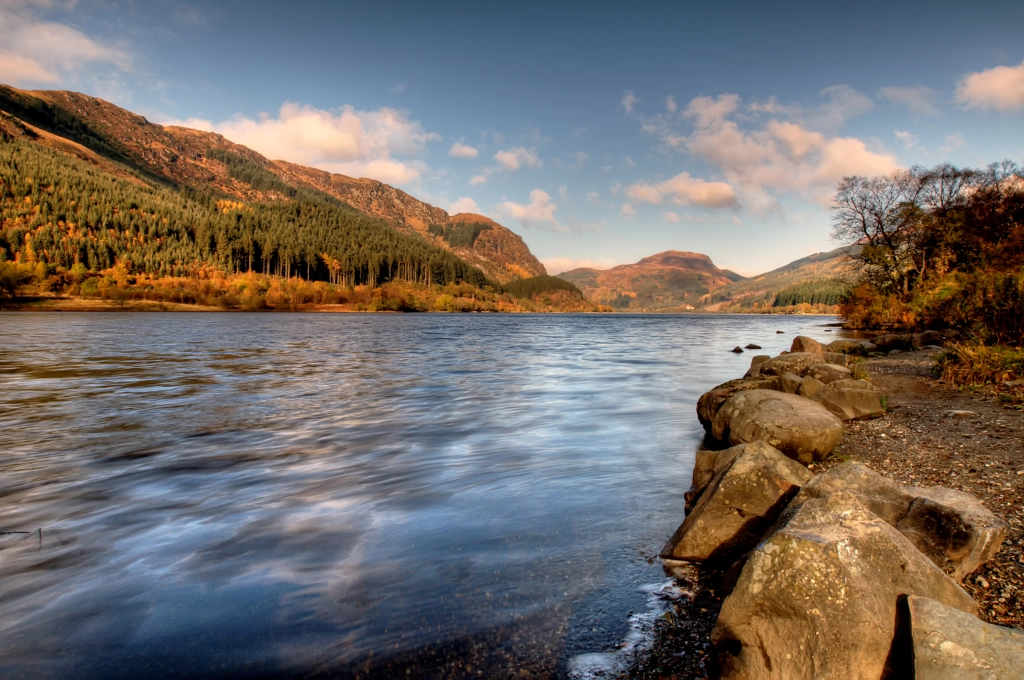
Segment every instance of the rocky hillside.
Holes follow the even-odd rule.
[[[758,276],[736,281],[711,292],[701,303],[706,311],[751,311],[781,306],[790,306],[804,302],[817,305],[836,304],[834,300],[846,290],[848,283],[856,277],[855,261],[848,257],[851,247],[844,247],[828,252],[814,254]]]
[[[588,300],[609,305],[620,311],[655,311],[662,312],[685,311],[695,309],[707,295],[737,281],[742,281],[743,277],[731,271],[718,269],[707,255],[678,251],[667,251],[643,259],[634,264],[621,265],[608,270],[581,268],[562,273],[558,276],[571,282],[581,289]]]
[[[347,177],[282,161],[274,161],[214,133],[173,126],[161,126],[100,99],[69,91],[24,91],[0,85],[0,129],[10,136],[25,137],[60,152],[71,154],[115,174],[182,187],[196,188],[244,201],[287,200],[287,196],[273,188],[258,189],[231,176],[227,164],[210,156],[210,150],[228,151],[266,169],[291,187],[316,189],[332,195],[365,214],[382,219],[398,231],[452,251],[499,282],[547,274],[520,237],[498,223],[478,215],[451,215],[402,191],[372,179]],[[446,233],[465,234],[467,223],[484,225],[473,239],[446,238]]]

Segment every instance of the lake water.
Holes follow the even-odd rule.
[[[829,341],[824,317],[566,315],[0,314],[0,532],[0,547],[0,678],[497,677],[561,677],[574,656],[614,648],[624,638],[629,614],[648,606],[645,586],[665,579],[655,556],[681,520],[694,454],[702,435],[693,407],[700,392],[743,373],[754,353],[778,353],[799,333]],[[765,349],[736,356],[728,350],[750,341]]]

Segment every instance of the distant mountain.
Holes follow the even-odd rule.
[[[662,312],[685,311],[697,308],[705,296],[730,284],[742,281],[743,277],[733,272],[716,267],[707,255],[678,251],[667,251],[642,259],[634,264],[617,266],[608,270],[581,268],[562,273],[559,277],[575,284],[589,301],[612,306],[619,311],[651,311]]]
[[[244,203],[269,203],[293,200],[296,190],[312,190],[326,194],[373,218],[378,218],[398,232],[451,253],[500,283],[547,274],[520,237],[503,226],[483,216],[462,214],[453,216],[398,189],[371,179],[359,179],[271,159],[214,133],[151,123],[145,118],[97,98],[69,91],[25,91],[0,85],[0,134],[33,142],[84,161],[128,181],[197,190]]]
[[[847,246],[823,253],[819,253],[799,259],[775,270],[753,277],[740,280],[712,291],[700,304],[707,311],[754,311],[808,304],[822,311],[837,304],[840,297],[847,290],[849,282],[856,278],[857,271],[854,260],[849,257],[850,252],[858,246]]]

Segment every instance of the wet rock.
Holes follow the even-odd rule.
[[[780,382],[778,377],[766,376],[749,379],[744,378],[732,380],[717,386],[700,397],[697,404],[697,412],[699,420],[704,427],[706,431],[710,431],[712,421],[720,408],[730,397],[739,392],[747,390],[760,389],[774,390],[780,388]]]
[[[756,441],[764,441],[788,456],[804,464],[824,459],[838,445],[843,433],[842,423],[821,405],[797,395],[760,389],[735,393],[721,406],[712,423],[711,434],[717,441],[734,445]]]
[[[734,353],[743,353],[744,351],[741,347],[737,346],[730,350]]]
[[[824,387],[824,384],[813,376],[809,375],[804,377],[800,384],[797,394],[802,397],[808,398]]]
[[[809,397],[809,398],[825,407],[830,412],[843,421],[877,418],[885,414],[877,390],[869,383],[863,380],[841,379],[829,383]]]
[[[802,352],[804,353],[790,353],[784,354],[764,362],[761,366],[761,374],[769,376],[774,375],[780,376],[787,372],[801,375],[808,366],[818,363],[824,363],[824,359],[818,354]]]
[[[776,334],[784,334],[784,331],[778,330],[777,329]]]
[[[966,492],[940,487],[906,487],[907,492],[915,496],[906,513],[895,526],[937,565],[959,581],[993,558],[1000,548],[1006,536],[1007,525],[981,504],[977,498]]]
[[[751,343],[746,346],[745,345],[745,349],[752,350],[758,350],[763,348],[761,346],[756,344]]]
[[[913,648],[913,663],[917,680],[988,680],[1016,678],[1024,674],[1024,632],[983,622],[972,615],[929,598],[913,595],[907,599]]]
[[[811,338],[804,336],[797,336],[793,342],[790,351],[792,353],[810,353],[815,354],[821,357],[824,350],[821,344],[817,341]]]
[[[898,621],[898,601],[903,594],[928,597],[973,615],[977,608],[973,600],[897,531],[863,506],[853,494],[842,491],[806,501],[751,553],[730,596],[725,600],[711,637],[718,674],[723,678],[856,678],[905,677],[906,658],[890,658]]]
[[[662,551],[661,558],[698,562],[709,562],[728,565],[755,546],[774,523],[789,501],[813,475],[806,469],[763,441],[732,448],[718,463],[721,467],[701,495],[697,503]]]
[[[802,379],[799,375],[792,373],[785,373],[780,378],[780,391],[790,394],[794,394],[798,392],[799,388],[802,383]]]
[[[824,384],[828,384],[839,380],[852,379],[852,371],[846,367],[834,365],[829,363],[813,364],[803,371],[803,376],[812,376]]]

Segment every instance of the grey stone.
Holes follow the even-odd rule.
[[[889,658],[897,628],[898,601],[902,595],[926,596],[973,615],[977,608],[972,598],[915,548],[904,536],[864,507],[852,493],[840,491],[821,498],[809,498],[750,553],[732,593],[725,599],[711,638],[718,674],[727,679],[797,678],[875,680],[882,677],[900,677],[900,659]]]
[[[683,495],[686,503],[685,511],[688,515],[703,492],[718,473],[729,467],[738,455],[749,445],[748,443],[722,450],[701,449],[696,452],[690,489]]]
[[[894,349],[905,350],[909,350],[913,348],[913,335],[909,333],[894,333],[892,334],[884,334],[876,337],[871,341],[876,347],[878,351],[887,352]]]
[[[907,598],[912,639],[914,668],[917,680],[1008,680],[1024,676],[1024,632],[983,622],[972,615],[929,598],[913,595]]]
[[[807,367],[803,373],[804,376],[812,376],[824,384],[828,384],[840,380],[852,379],[852,371],[846,367],[834,365],[829,363],[813,364]]]
[[[789,501],[813,475],[807,469],[764,442],[754,442],[734,449],[722,459],[730,461],[719,469],[700,497],[697,503],[662,551],[662,558],[698,562],[709,562],[728,565],[755,546],[773,524]]]
[[[719,385],[705,393],[699,399],[697,405],[698,418],[705,430],[710,431],[712,421],[723,403],[735,394],[741,391],[756,389],[767,389],[772,390],[780,388],[780,381],[778,377],[767,376],[748,379],[735,379]]]
[[[799,396],[768,390],[749,390],[735,394],[721,406],[712,423],[711,434],[717,441],[734,445],[763,440],[789,457],[805,464],[824,459],[838,445],[843,433],[842,423],[821,405]]]
[[[845,367],[849,365],[849,354],[828,351],[823,352],[823,357],[826,363]]]
[[[884,412],[877,389],[867,381],[848,379],[832,381],[809,397],[823,406],[842,421],[869,419],[883,416]]]

